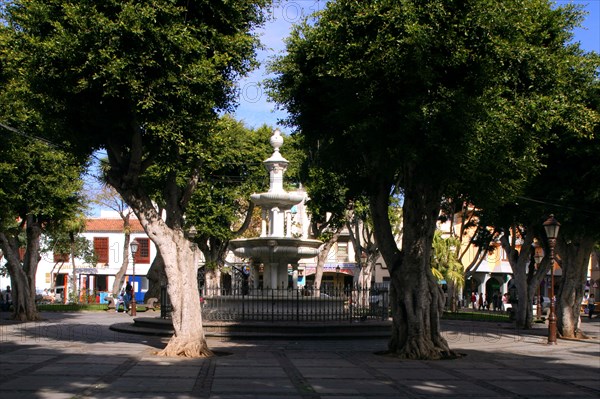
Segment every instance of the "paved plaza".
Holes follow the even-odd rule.
[[[456,360],[434,361],[403,361],[380,355],[386,349],[387,339],[276,340],[272,339],[253,340],[209,338],[210,346],[218,355],[209,359],[181,359],[158,357],[153,353],[165,345],[167,338],[121,333],[108,330],[111,324],[122,322],[131,316],[109,312],[83,312],[79,313],[43,313],[44,322],[18,324],[6,320],[7,312],[0,315],[0,398],[165,398],[260,399],[291,398],[304,399],[379,398],[600,398],[600,319],[582,319],[582,329],[593,338],[588,340],[559,340],[556,346],[547,346],[544,324],[526,332],[513,329],[509,324],[460,321],[443,321],[444,334],[453,349],[466,356]]]

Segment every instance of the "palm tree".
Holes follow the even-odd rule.
[[[448,295],[451,299],[450,303],[451,311],[456,311],[456,291],[460,289],[464,286],[464,269],[456,254],[456,249],[460,244],[460,240],[456,237],[452,236],[448,238],[442,238],[442,231],[436,230],[432,245],[432,260],[431,262],[432,272],[439,281],[445,280],[448,287]]]

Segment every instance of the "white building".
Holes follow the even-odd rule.
[[[73,276],[77,279],[80,292],[86,292],[90,301],[104,302],[106,294],[111,291],[115,276],[122,264],[125,234],[123,221],[116,212],[108,211],[102,211],[99,218],[91,218],[87,220],[85,231],[81,234],[91,242],[98,259],[96,265],[85,264],[83,260],[75,258],[75,274],[73,274],[73,264],[67,255],[48,253],[42,254],[42,258],[38,266],[36,277],[36,287],[39,292],[45,289],[50,289],[54,279],[56,291],[64,300],[63,292],[66,287],[67,292],[71,292]],[[134,287],[137,302],[143,302],[144,293],[148,290],[148,281],[146,275],[153,259],[156,255],[156,248],[146,235],[140,223],[136,218],[132,217],[130,221],[130,240],[137,240],[139,247],[135,257],[135,282]],[[125,281],[132,281],[134,272],[134,264],[130,257]]]

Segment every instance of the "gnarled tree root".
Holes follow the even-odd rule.
[[[214,354],[208,347],[205,341],[194,339],[184,339],[173,336],[164,349],[156,353],[159,356],[177,357],[200,358],[206,358],[214,356]]]

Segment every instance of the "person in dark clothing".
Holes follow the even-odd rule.
[[[4,293],[0,292],[0,297],[2,297],[1,304],[1,309],[5,311],[9,311],[12,304],[12,294],[10,286],[7,286],[5,291],[4,292]]]
[[[124,303],[125,301],[125,311],[128,311],[129,309],[129,304],[131,303],[133,295],[133,288],[130,282],[127,282],[125,290]]]

